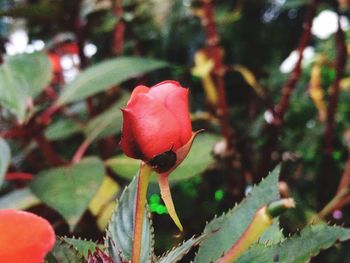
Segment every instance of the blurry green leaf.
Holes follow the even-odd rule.
[[[61,105],[85,99],[86,98],[97,93],[105,90],[115,85],[117,85],[129,79],[149,72],[158,69],[168,66],[166,62],[151,59],[135,57],[119,57],[121,58],[110,59],[92,66],[84,71],[70,84],[64,88],[57,101],[57,105]]]
[[[283,10],[286,10],[298,8],[302,7],[308,4],[310,2],[307,0],[287,0],[289,1],[284,1],[286,2],[282,5],[281,9]]]
[[[205,226],[204,233],[206,234],[210,233],[210,236],[201,243],[196,257],[194,262],[211,262],[212,259],[214,262],[238,240],[250,223],[254,215],[259,208],[273,200],[278,199],[279,196],[278,191],[278,176],[280,171],[280,167],[276,167],[272,173],[257,186],[253,188],[253,189],[246,199],[244,199],[241,203],[225,214],[219,217],[215,218]],[[280,232],[278,227],[274,227],[276,234],[268,233],[269,236],[274,238],[281,236]],[[277,221],[275,221],[274,225],[277,225]],[[279,240],[271,240],[275,242]]]
[[[76,122],[70,119],[61,119],[55,122],[48,127],[45,131],[45,135],[47,139],[52,140],[60,140],[65,139],[81,131],[81,129],[80,125]]]
[[[259,263],[273,262],[286,263],[298,263],[309,262],[310,258],[318,254],[322,249],[326,249],[332,246],[335,242],[349,240],[350,238],[350,229],[343,228],[335,226],[328,226],[323,224],[321,225],[307,226],[302,230],[300,234],[297,234],[285,240],[281,243],[267,246],[263,244],[261,244],[254,246],[250,249],[237,260],[237,263],[252,263],[250,262]]]
[[[31,207],[40,203],[40,201],[32,192],[29,188],[25,188],[21,189],[15,190],[5,195],[0,198],[0,209],[18,209],[22,210],[27,209]]]
[[[122,177],[129,180],[136,174],[138,170],[140,165],[140,161],[136,159],[130,158],[122,154],[107,160],[105,164],[115,172]]]
[[[94,195],[95,195],[101,184],[105,173],[103,163],[97,158],[92,157],[84,159],[79,163],[64,167],[59,167],[44,171],[38,174],[30,186],[34,194],[49,206],[58,211],[67,221],[71,229],[73,229],[80,219]]]
[[[57,19],[59,15],[62,10],[62,7],[60,1],[41,0],[39,3],[33,4],[18,4],[13,7],[8,9],[0,10],[0,16],[6,16],[18,18],[22,18],[40,20],[53,20]]]
[[[79,253],[81,255],[86,259],[88,258],[88,254],[90,250],[92,254],[93,253],[94,253],[98,245],[92,241],[87,240],[83,240],[75,238],[62,237],[61,239],[65,241],[68,244],[72,245]]]
[[[184,242],[180,245],[176,247],[169,251],[164,255],[156,262],[160,263],[172,263],[177,262],[182,259],[182,257],[188,253],[193,247],[198,245],[205,237],[205,235],[202,235],[196,238],[192,237],[192,238]]]
[[[0,137],[0,187],[2,186],[3,180],[11,161],[11,154],[10,149],[6,141]]]
[[[35,98],[51,80],[51,64],[47,56],[43,53],[35,53],[31,54],[24,54],[13,56],[6,56],[4,62],[0,68],[0,105],[1,105],[8,109],[17,116],[19,123],[24,123],[26,116],[26,111],[29,100]]]
[[[88,122],[84,131],[86,136],[89,137],[93,136],[95,139],[102,138],[109,136],[116,133],[120,132],[122,127],[122,113],[120,108],[124,107],[130,96],[130,93],[125,93],[118,101],[118,102],[113,105],[105,111],[99,115],[95,117]]]
[[[72,263],[85,263],[86,261],[84,258],[74,246],[68,243],[62,239],[58,239],[55,244],[54,248],[48,253],[45,259],[45,262],[50,263],[63,263],[67,262]]]
[[[134,178],[126,189],[125,188],[118,202],[117,208],[113,215],[110,223],[108,227],[108,232],[111,234],[106,236],[107,244],[114,244],[113,248],[115,255],[121,253],[122,258],[125,260],[131,260],[132,252],[132,247],[134,227],[134,211],[136,199],[137,181],[137,177]],[[153,237],[153,231],[150,218],[147,209],[146,209],[144,217],[142,233],[142,237],[140,263],[148,263],[153,253],[153,246],[154,242]],[[111,238],[111,241],[107,240]]]
[[[183,181],[195,176],[203,172],[208,166],[212,161],[211,151],[214,143],[219,140],[220,137],[218,136],[206,133],[202,133],[197,136],[190,151],[188,155],[178,168],[170,175],[169,179],[172,183]],[[122,177],[130,180],[137,172],[139,167],[139,161],[128,157],[124,155],[120,155],[106,161],[106,165],[108,166],[119,175]],[[151,180],[156,181],[156,177],[151,177]]]
[[[81,17],[85,18],[92,13],[106,10],[110,10],[112,7],[112,1],[110,0],[83,0],[81,4],[80,15]]]

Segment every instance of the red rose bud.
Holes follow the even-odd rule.
[[[55,242],[55,233],[49,222],[43,218],[28,212],[13,210],[0,210],[0,262],[13,263],[18,263],[22,262],[29,263],[42,263],[47,252],[51,250]]]
[[[152,169],[158,173],[158,180],[162,198],[166,206],[170,216],[182,232],[183,228],[174,208],[168,181],[168,176],[184,159],[187,155],[191,147],[193,141],[198,132],[193,133],[188,106],[188,90],[184,88],[177,82],[168,80],[160,83],[150,88],[143,86],[137,86],[132,93],[125,109],[123,109],[123,120],[122,137],[120,145],[125,154],[132,158],[140,159],[152,167]]]
[[[130,157],[143,160],[151,166],[156,171],[161,173],[169,171],[177,163],[177,156],[176,152],[184,146],[191,140],[192,134],[192,129],[188,107],[188,90],[175,81],[164,81],[150,88],[143,86],[137,86],[132,93],[125,109],[123,109],[123,121],[122,137],[120,145],[125,154]]]

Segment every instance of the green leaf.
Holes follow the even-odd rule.
[[[92,137],[95,139],[103,138],[117,133],[121,131],[122,125],[122,113],[120,108],[124,107],[130,96],[130,93],[124,93],[122,97],[118,101],[118,102],[113,105],[105,111],[99,115],[90,120],[87,124],[84,131],[87,138]]]
[[[112,6],[112,1],[108,0],[83,0],[81,6],[80,12],[80,16],[85,19],[86,19],[87,16],[93,13],[107,10],[111,10]]]
[[[116,246],[113,240],[112,241],[111,233],[110,233],[107,228],[106,233],[105,242],[105,246],[107,249],[107,253],[109,256],[114,262],[115,263],[122,263],[123,261],[123,259],[121,257],[121,253],[122,253]]]
[[[250,262],[259,263],[273,262],[284,263],[299,263],[308,262],[311,258],[319,253],[321,249],[326,249],[334,245],[335,242],[349,240],[350,238],[350,229],[348,229],[336,226],[330,226],[323,224],[318,225],[308,226],[302,230],[300,234],[293,235],[292,237],[285,240],[281,243],[268,246],[260,244],[255,246],[250,249],[237,260],[237,263],[252,263]]]
[[[113,213],[111,221],[108,227],[108,232],[110,233],[106,238],[106,242],[108,246],[114,243],[113,254],[109,253],[112,258],[121,253],[122,258],[125,260],[131,260],[132,252],[132,247],[134,227],[134,209],[136,205],[137,176],[134,178],[126,189],[125,188],[119,200],[116,211]],[[145,263],[149,261],[153,254],[153,228],[151,222],[149,213],[146,208],[143,224],[141,256],[140,255],[141,263]]]
[[[6,141],[0,137],[0,187],[2,186],[3,180],[11,161],[11,154],[10,149]]]
[[[70,244],[66,242],[62,239],[58,239],[55,244],[54,248],[48,253],[45,259],[45,262],[50,263],[61,263],[65,262],[74,263],[85,263],[86,261],[82,255],[81,255],[77,249],[76,249]]]
[[[38,2],[40,3],[30,4],[30,5],[22,3],[18,4],[18,2],[14,7],[6,9],[6,8],[0,10],[0,16],[6,16],[16,18],[24,18],[29,20],[33,19],[34,20],[38,20],[43,24],[43,20],[50,21],[55,21],[60,18],[59,16],[63,11],[62,5],[60,1],[56,1],[52,2],[47,0],[42,0]]]
[[[238,240],[250,223],[254,215],[259,208],[273,200],[278,199],[279,195],[278,190],[278,177],[280,170],[279,166],[274,169],[272,173],[257,186],[253,188],[250,194],[241,203],[225,214],[217,218],[215,218],[208,224],[206,226],[204,230],[204,234],[210,233],[208,238],[201,243],[196,257],[194,262],[199,262],[201,263],[214,261],[214,262]],[[280,232],[274,235],[267,233],[271,236],[279,236]],[[278,227],[273,228],[278,232],[279,231]],[[273,224],[277,224],[277,220],[276,222]]]
[[[193,177],[203,172],[208,166],[212,162],[212,158],[211,153],[214,143],[221,138],[218,136],[206,133],[203,133],[198,135],[194,142],[192,147],[188,155],[178,168],[170,175],[169,180],[173,183],[182,181]],[[115,172],[122,177],[130,180],[137,172],[139,165],[139,161],[128,157],[124,155],[119,155],[106,161],[106,165],[108,166]],[[151,180],[156,181],[156,177],[152,177]]]
[[[41,92],[51,79],[51,64],[47,56],[43,53],[35,53],[31,54],[24,54],[13,56],[6,56],[4,62],[0,68],[0,105],[1,105],[9,110],[17,116],[19,122],[22,123],[26,120],[26,113],[28,101],[32,98],[33,99]]]
[[[192,237],[192,238],[182,243],[182,244],[175,248],[169,251],[164,255],[156,262],[160,263],[173,263],[177,262],[182,259],[182,257],[188,253],[193,247],[198,245],[205,237],[205,235],[202,235],[196,238]]]
[[[82,129],[81,125],[80,125],[76,122],[70,119],[61,119],[55,122],[48,127],[45,131],[45,135],[48,140],[60,140],[65,139],[75,134],[80,132]]]
[[[87,240],[83,240],[75,238],[62,237],[62,241],[63,240],[68,244],[69,244],[75,248],[79,253],[81,255],[86,259],[88,258],[88,254],[90,250],[91,254],[95,252],[98,245],[92,241]]]
[[[60,106],[64,104],[78,101],[105,90],[111,87],[136,76],[158,69],[168,66],[166,62],[150,59],[135,57],[119,57],[121,58],[110,59],[92,66],[80,74],[73,82],[63,89],[63,91],[58,98],[57,105]]]
[[[95,195],[101,184],[105,173],[103,164],[100,159],[93,157],[83,159],[81,162],[70,166],[55,168],[41,172],[36,177],[30,186],[35,195],[49,206],[58,211],[67,221],[71,229],[73,229],[80,219],[94,195]]]
[[[32,192],[29,188],[22,188],[24,189],[20,189],[12,191],[7,194],[2,196],[0,199],[0,209],[17,209],[24,210],[29,208],[40,203],[40,201]]]

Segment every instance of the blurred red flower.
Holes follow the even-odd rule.
[[[49,222],[43,218],[28,212],[8,209],[10,210],[0,210],[0,262],[13,263],[42,263],[47,252],[51,250],[55,242],[55,233]]]

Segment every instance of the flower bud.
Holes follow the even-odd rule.
[[[125,154],[131,158],[140,159],[149,164],[153,169],[159,173],[163,173],[168,171],[174,166],[177,161],[177,151],[188,143],[192,136],[192,129],[188,107],[188,90],[184,88],[177,82],[168,80],[160,83],[150,88],[143,86],[137,86],[132,93],[126,107],[122,110],[123,114],[123,120],[122,137],[120,145]]]

